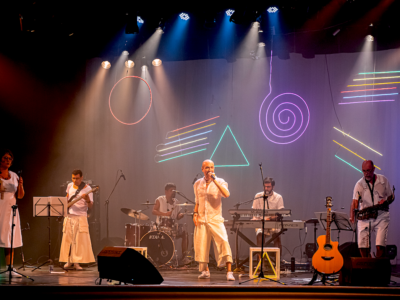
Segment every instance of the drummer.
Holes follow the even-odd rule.
[[[155,204],[153,208],[152,214],[157,216],[156,221],[158,227],[164,218],[173,219],[179,220],[183,218],[184,214],[180,212],[180,206],[176,205],[180,202],[175,198],[176,192],[175,192],[177,186],[173,183],[167,183],[165,186],[165,195],[159,197],[155,200]],[[178,238],[182,238],[182,254],[184,257],[188,247],[188,237],[187,233],[184,229],[182,233],[176,237]]]

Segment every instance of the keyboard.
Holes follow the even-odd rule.
[[[261,228],[262,224],[261,220],[239,220],[235,222],[235,227],[246,228]],[[286,229],[303,229],[305,226],[305,222],[301,220],[283,220],[283,228]],[[279,229],[281,228],[281,222],[275,221],[265,221],[264,226],[265,229],[270,229],[274,228]],[[233,223],[233,220],[225,220],[224,224],[226,228],[231,228]]]

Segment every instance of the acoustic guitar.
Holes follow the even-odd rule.
[[[331,231],[330,227],[332,218],[331,216],[332,198],[330,197],[326,197],[327,216],[326,235],[322,235],[318,237],[317,241],[318,245],[318,250],[314,254],[312,258],[312,264],[315,270],[320,273],[328,275],[338,273],[343,266],[343,258],[341,254],[338,250],[338,242],[332,242],[330,235]]]

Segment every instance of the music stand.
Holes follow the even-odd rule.
[[[49,251],[48,260],[32,270],[32,272],[44,265],[48,263],[52,264],[54,262],[51,258],[51,236],[50,217],[62,217],[67,215],[68,204],[67,203],[67,197],[33,197],[33,217],[48,217],[48,237]]]

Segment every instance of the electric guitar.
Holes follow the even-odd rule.
[[[77,202],[83,198],[82,196],[79,196],[75,198],[68,203],[68,208],[72,206]],[[89,195],[89,194],[94,192],[100,189],[98,188],[100,187],[96,187],[92,189],[87,193],[85,194],[88,195]]]
[[[331,232],[330,228],[331,222],[331,217],[332,197],[326,197],[327,216],[326,235],[322,235],[318,237],[317,241],[318,245],[318,249],[315,253],[312,258],[312,264],[315,270],[320,273],[325,274],[334,274],[339,272],[343,266],[343,258],[341,254],[338,250],[338,242],[332,242],[330,235]]]

